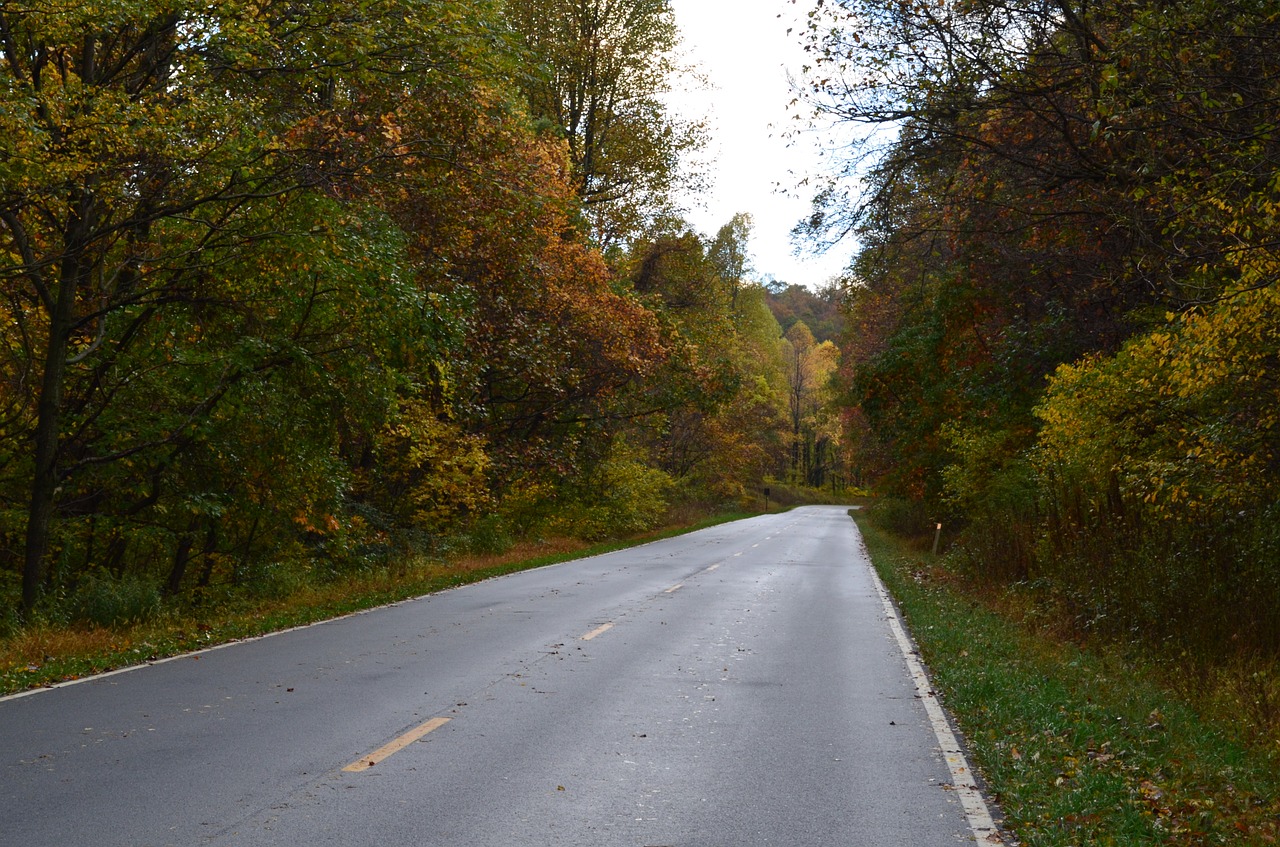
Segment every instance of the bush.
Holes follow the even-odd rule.
[[[610,456],[599,467],[590,486],[552,522],[552,527],[590,541],[624,537],[655,528],[661,524],[669,509],[669,499],[675,487],[670,475],[646,464],[639,452],[624,443],[614,444]]]
[[[161,609],[161,597],[158,587],[148,580],[130,575],[118,579],[108,574],[96,572],[83,577],[67,601],[67,615],[72,622],[92,624],[105,627],[144,622],[156,616]]]
[[[275,560],[251,563],[239,573],[241,584],[250,596],[268,600],[283,600],[311,585],[314,580],[313,568],[310,564],[296,560]]]
[[[21,602],[21,577],[16,571],[0,570],[0,639],[16,633],[20,628],[21,620],[18,610]]]
[[[20,631],[22,626],[22,622],[16,604],[0,607],[0,640],[14,635]]]
[[[511,549],[515,543],[513,536],[505,518],[497,514],[486,516],[476,521],[472,526],[468,534],[468,545],[471,552],[478,555],[495,555],[503,553]]]
[[[870,520],[880,529],[902,537],[916,537],[928,534],[932,527],[925,505],[919,501],[895,497],[884,497],[876,500],[867,511]]]
[[[1173,520],[1114,491],[1111,498],[1064,485],[1045,491],[1045,520],[1038,530],[1034,577],[1074,616],[1076,628],[1129,642],[1140,641],[1162,650],[1223,657],[1238,653],[1280,656],[1280,570],[1273,564],[1280,559],[1280,505],[1197,523]],[[1011,532],[1020,525],[1015,515],[1008,516]]]

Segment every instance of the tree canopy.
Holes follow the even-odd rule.
[[[819,240],[856,235],[861,245],[851,273],[843,382],[860,465],[876,472],[884,489],[971,523],[964,542],[975,568],[1016,579],[1043,578],[1080,604],[1082,617],[1157,624],[1185,612],[1174,584],[1213,604],[1248,607],[1252,643],[1276,648],[1280,586],[1272,572],[1239,565],[1240,579],[1220,580],[1221,560],[1254,561],[1267,546],[1277,467],[1268,406],[1277,362],[1267,306],[1276,278],[1277,104],[1280,89],[1275,8],[1259,3],[905,3],[852,0],[815,5],[808,36],[807,104],[820,116],[873,129],[818,196],[805,229]],[[1162,586],[1133,576],[1140,560],[1161,558],[1186,564]],[[1220,527],[1215,543],[1198,533],[1206,524]]]
[[[571,179],[598,244],[616,245],[634,236],[657,216],[673,211],[672,194],[680,178],[690,178],[688,154],[703,144],[703,124],[673,115],[663,97],[673,86],[678,69],[675,58],[679,37],[670,0],[536,0],[508,4],[507,14],[534,64],[524,78],[523,88],[533,114],[546,122],[567,141],[572,171]]]
[[[0,5],[0,626],[18,618],[109,623],[153,613],[160,603],[199,604],[247,593],[272,596],[346,573],[467,547],[489,550],[522,533],[606,534],[651,528],[674,503],[719,503],[747,497],[766,475],[785,472],[782,336],[744,262],[749,220],[739,215],[715,239],[694,233],[671,211],[670,192],[700,129],[669,114],[660,97],[673,80],[677,32],[666,0],[561,0],[513,5],[492,0],[358,0],[341,6],[132,0],[113,4]]]

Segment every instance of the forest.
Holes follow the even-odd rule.
[[[784,333],[749,265],[750,216],[737,215],[714,234],[695,233],[673,199],[706,127],[666,107],[679,38],[669,0],[352,0],[338,5],[239,0],[115,0],[105,3],[0,3],[0,633],[35,624],[119,624],[244,596],[272,597],[418,557],[503,550],[519,538],[559,535],[594,539],[644,531],[676,516],[756,503],[765,483],[828,486],[841,482],[841,422],[830,386],[840,358],[828,325],[821,340],[794,314]]]
[[[854,253],[845,278],[818,291],[758,277],[750,261],[751,216],[739,213],[714,233],[695,232],[678,203],[709,130],[663,99],[680,73],[679,34],[670,0],[357,0],[347,3],[120,1],[0,5],[0,633],[35,625],[116,624],[247,597],[276,597],[364,572],[395,573],[406,559],[504,551],[523,538],[616,538],[728,508],[759,508],[762,488],[871,489],[884,524],[929,538],[938,523],[948,566],[996,595],[1028,594],[1075,636],[1141,646],[1203,680],[1225,672],[1264,721],[1280,707],[1280,286],[1280,7],[1267,0],[812,1],[800,38],[809,56],[795,105],[811,123],[853,131],[796,236]]]
[[[935,521],[944,525],[948,562],[993,595],[1030,594],[1073,637],[1141,647],[1157,655],[1189,685],[1213,687],[1226,668],[1243,710],[1275,722],[1280,630],[1280,129],[1280,6],[1266,0],[893,2],[846,0],[814,6],[805,37],[809,64],[803,100],[816,118],[857,130],[860,141],[825,185],[801,231],[826,242],[854,239],[859,248],[846,285],[849,329],[841,341],[840,381],[851,465],[878,484],[884,521],[933,538]]]

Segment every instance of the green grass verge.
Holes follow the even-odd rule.
[[[944,701],[965,734],[975,762],[1003,810],[1006,827],[1028,847],[1108,845],[1275,845],[1280,834],[1280,738],[1269,750],[1238,743],[1226,729],[1201,719],[1191,708],[1115,657],[1090,653],[1010,621],[963,592],[936,567],[935,560],[876,529],[862,515],[855,515],[875,566],[902,609]]]
[[[171,610],[151,622],[109,629],[51,628],[20,632],[5,641],[34,640],[43,656],[20,658],[18,649],[0,653],[0,683],[0,695],[11,694],[309,624],[501,576],[571,560],[611,552],[753,516],[747,513],[722,513],[693,523],[627,539],[603,542],[573,550],[508,561],[486,567],[453,567],[448,563],[404,563],[390,571],[359,575],[282,599],[253,601],[246,599],[208,609]]]

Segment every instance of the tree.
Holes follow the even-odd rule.
[[[780,328],[767,307],[762,287],[726,278],[725,254],[716,249],[729,246],[725,233],[743,232],[747,217],[737,216],[715,241],[693,233],[683,221],[669,220],[665,229],[632,244],[627,273],[634,289],[647,302],[667,330],[672,356],[636,400],[649,413],[636,421],[633,443],[646,445],[652,461],[675,480],[686,497],[700,500],[743,499],[782,464],[785,396]],[[736,304],[731,292],[736,283]]]
[[[1173,69],[1172,50],[1186,50],[1198,32],[1219,32],[1192,3],[1159,23],[1138,7],[1067,3],[1021,6],[995,3],[931,6],[869,1],[823,7],[810,30],[810,92],[815,109],[843,121],[900,128],[896,134],[874,133],[817,202],[807,230],[819,239],[857,232],[864,246],[858,264],[854,320],[883,334],[857,363],[851,397],[872,427],[884,427],[878,444],[902,447],[897,477],[912,493],[938,496],[940,473],[952,456],[936,435],[945,421],[1006,433],[1010,456],[1029,444],[1036,426],[1030,411],[1055,367],[1094,351],[1114,351],[1151,317],[1223,291],[1224,278],[1202,269],[1233,250],[1222,230],[1174,220],[1173,210],[1205,207],[1174,185],[1216,185],[1212,197],[1225,198],[1239,191],[1240,173],[1234,166],[1200,170],[1203,149],[1225,149],[1225,137],[1264,125],[1267,98],[1247,80],[1275,76],[1251,41],[1237,44],[1230,80]],[[1176,93],[1203,90],[1205,108],[1194,119]],[[1171,178],[1171,161],[1196,162],[1194,179]],[[848,177],[867,179],[864,202],[850,200]],[[1230,36],[1206,35],[1215,55],[1231,53]],[[1138,56],[1161,56],[1159,82],[1147,74]],[[1220,104],[1236,88],[1244,108],[1229,114]],[[1256,24],[1265,25],[1242,6],[1236,13]]]
[[[719,275],[729,289],[731,306],[736,308],[739,291],[744,284],[751,267],[748,249],[753,222],[749,213],[736,213],[729,222],[720,228],[708,251]]]
[[[233,236],[235,211],[251,198],[298,184],[292,166],[267,165],[262,141],[245,142],[233,129],[242,119],[257,123],[260,116],[240,113],[215,83],[213,67],[237,45],[240,19],[186,16],[151,3],[124,5],[116,20],[95,21],[89,8],[71,7],[65,15],[36,16],[8,10],[0,13],[6,95],[15,108],[5,110],[6,171],[0,211],[8,260],[4,275],[21,331],[20,369],[40,385],[30,396],[33,455],[23,574],[23,604],[29,611],[41,583],[56,490],[66,470],[60,469],[67,368],[101,351],[115,315],[127,307],[152,308],[180,297],[185,283],[201,271],[203,250],[212,238]],[[161,222],[190,220],[194,222],[166,253],[152,238]],[[125,339],[137,329],[122,321]]]
[[[265,278],[226,276],[304,235],[289,225],[322,234],[330,224],[307,213],[319,193],[339,195],[355,174],[367,172],[388,156],[388,148],[342,149],[340,123],[379,81],[390,99],[404,99],[420,75],[452,67],[449,85],[482,68],[459,48],[475,24],[472,6],[368,0],[337,9],[238,3],[192,5],[133,0],[103,10],[92,4],[71,4],[55,13],[0,9],[0,145],[0,279],[13,324],[6,329],[8,436],[30,446],[31,465],[17,474],[30,482],[24,517],[23,606],[30,611],[43,580],[55,509],[94,508],[91,501],[68,502],[74,476],[144,461],[154,469],[135,506],[150,509],[171,457],[193,448],[202,429],[229,397],[308,357],[332,355],[345,348],[338,338],[315,335],[316,319],[344,286],[306,261],[286,270],[265,260],[254,271],[280,274],[278,281],[301,311],[256,301],[251,289]],[[208,368],[191,368],[178,349],[228,312],[241,314],[254,329],[238,342],[215,335]],[[351,267],[336,259],[337,278],[351,280]],[[138,394],[146,385],[158,392],[144,404]],[[409,148],[393,145],[389,158],[408,156]],[[267,341],[256,330],[268,327],[282,333]]]
[[[676,479],[687,479],[706,461],[710,453],[707,424],[737,388],[739,376],[729,356],[734,334],[724,285],[708,255],[706,242],[681,221],[668,221],[669,229],[632,243],[626,273],[633,290],[642,297],[662,323],[673,353],[660,374],[638,400],[651,414],[650,450],[657,464]]]
[[[1278,275],[1276,103],[1280,97],[1279,20],[1272,5],[1249,2],[904,3],[859,0],[814,5],[808,84],[813,107],[829,117],[894,131],[874,133],[820,195],[806,229],[816,238],[859,237],[843,378],[862,450],[883,468],[882,487],[948,509],[970,523],[956,556],[991,578],[1040,582],[1073,605],[1078,620],[1177,642],[1193,631],[1275,652],[1280,629],[1274,568],[1252,564],[1275,559],[1274,299]],[[850,178],[865,178],[866,193],[856,199]],[[1232,622],[1220,623],[1222,607],[1238,610]]]
[[[1200,272],[1206,264],[1226,263],[1239,245],[1212,221],[1221,205],[1234,206],[1258,189],[1259,175],[1277,160],[1273,146],[1250,141],[1269,136],[1277,72],[1274,52],[1264,46],[1277,29],[1276,19],[1256,3],[1098,4],[1089,2],[920,4],[859,0],[816,5],[808,32],[807,102],[816,113],[841,122],[896,130],[869,132],[816,199],[814,213],[803,229],[815,238],[832,239],[868,229],[894,233],[895,242],[915,237],[948,239],[982,263],[1010,260],[1016,269],[1029,264],[1022,254],[1013,259],[1013,243],[1053,275],[1036,287],[1061,286],[1053,293],[1074,316],[1097,309],[1120,317],[1153,304],[1178,309],[1218,296],[1231,283]],[[1098,320],[1090,344],[1115,349],[1134,327]],[[915,217],[893,219],[912,196]],[[871,190],[859,192],[855,183],[865,177]]]
[[[662,98],[678,70],[672,57],[679,39],[669,0],[535,0],[507,4],[506,16],[523,41],[539,69],[525,78],[524,87],[534,115],[547,121],[567,140],[575,190],[585,209],[596,243],[613,246],[638,233],[644,224],[669,209],[678,178],[687,184],[691,176],[683,173],[682,157],[702,144],[702,125],[674,118]]]
[[[806,415],[811,405],[811,397],[816,387],[817,377],[814,353],[816,345],[812,334],[803,322],[797,322],[788,331],[785,337],[788,344],[787,355],[788,399],[791,428],[791,471],[793,475],[799,475],[801,460],[802,430]]]
[[[794,479],[818,488],[823,484],[840,437],[838,418],[833,405],[830,384],[839,362],[839,351],[831,341],[817,343],[808,327],[802,322],[796,322],[785,334],[785,350],[791,432],[791,451],[790,470]]]
[[[779,284],[769,291],[768,304],[785,332],[798,321],[803,321],[813,334],[816,341],[836,340],[840,337],[842,323],[841,306],[843,291],[835,283],[815,292],[804,286],[796,284]]]

